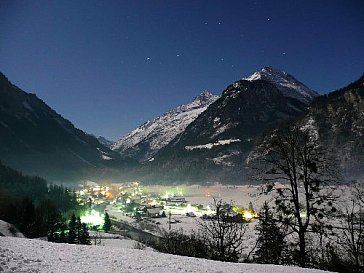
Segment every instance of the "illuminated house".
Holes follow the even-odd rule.
[[[166,204],[169,205],[174,205],[178,206],[184,204],[188,203],[187,202],[185,198],[186,197],[171,197],[166,199]]]
[[[160,217],[160,208],[158,207],[154,208],[147,208],[147,216],[151,218],[156,218]]]

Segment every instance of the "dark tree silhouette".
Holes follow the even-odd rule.
[[[91,240],[87,226],[85,223],[81,223],[80,235],[80,239],[79,244],[88,245],[92,244],[91,243]]]
[[[284,239],[285,235],[281,228],[277,223],[274,218],[273,213],[266,202],[265,202],[259,214],[259,222],[255,229],[258,231],[257,248],[255,252],[255,258],[256,262],[260,263],[277,264],[282,264],[283,256],[283,251],[286,246]]]
[[[103,228],[105,232],[109,232],[111,227],[111,221],[108,213],[106,212],[105,211],[104,217],[104,221]]]
[[[68,235],[68,243],[73,244],[77,244],[78,240],[77,235],[77,220],[75,214],[72,214],[68,227],[69,228]]]
[[[237,262],[242,251],[242,245],[246,229],[246,223],[239,221],[234,217],[230,216],[229,212],[226,208],[230,208],[230,204],[226,204],[221,200],[214,199],[214,205],[216,212],[216,217],[213,219],[200,222],[199,232],[202,239],[205,243],[208,249],[211,260],[212,259],[224,261],[230,261]]]
[[[297,235],[299,250],[296,256],[299,266],[305,267],[307,262],[306,235],[313,221],[323,224],[323,219],[327,213],[324,209],[323,203],[332,202],[334,198],[332,194],[334,186],[337,181],[337,175],[334,170],[335,161],[327,158],[318,145],[318,135],[310,124],[299,126],[290,126],[280,129],[274,130],[272,134],[266,137],[264,141],[257,150],[260,173],[260,177],[265,183],[267,191],[274,191],[276,195],[275,200],[276,209],[279,214],[278,220],[286,225]],[[283,184],[283,186],[277,186],[277,184]]]

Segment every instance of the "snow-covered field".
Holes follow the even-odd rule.
[[[201,186],[181,186],[176,187],[166,186],[147,186],[143,188],[145,192],[163,195],[167,192],[182,192],[189,204],[202,204],[205,210],[193,211],[197,217],[190,217],[186,216],[186,211],[189,207],[181,208],[176,208],[165,207],[165,212],[167,217],[170,211],[172,222],[169,226],[169,221],[168,217],[162,218],[146,219],[138,222],[133,218],[125,216],[118,208],[110,206],[108,209],[111,216],[115,218],[128,223],[138,229],[160,236],[165,231],[169,231],[169,227],[173,230],[183,230],[184,233],[189,233],[193,230],[198,232],[199,222],[204,221],[200,218],[204,213],[209,214],[207,206],[213,207],[213,198],[221,199],[228,203],[231,202],[240,207],[248,207],[249,202],[252,202],[254,209],[258,212],[265,201],[272,201],[274,198],[270,195],[261,194],[261,188],[256,186],[229,186],[223,185]],[[350,206],[353,193],[353,187],[344,185],[337,188],[333,194],[338,197],[333,204],[338,210],[343,212],[346,208]],[[245,256],[254,250],[258,234],[255,228],[258,220],[252,219],[246,227],[244,238],[242,255]],[[329,236],[325,241],[330,241],[334,246],[338,235],[342,232],[340,228],[344,225],[338,215],[326,220],[326,224],[330,224],[334,227],[333,236]],[[311,241],[316,242],[318,238],[315,238]],[[310,247],[315,248],[315,244]]]
[[[203,205],[204,210],[197,211],[192,207],[176,208],[178,207],[165,207],[166,216],[171,211],[172,219],[171,230],[178,230],[182,229],[184,232],[188,232],[198,229],[198,222],[201,221],[200,217],[204,214],[210,214],[214,212],[208,208],[213,208],[214,197],[218,200],[221,199],[228,203],[232,203],[240,207],[248,208],[249,202],[252,202],[254,209],[258,211],[262,206],[265,200],[267,200],[271,197],[263,195],[259,195],[260,189],[259,187],[242,186],[228,186],[224,185],[202,186],[195,185],[193,186],[180,186],[176,187],[166,186],[148,186],[144,187],[144,191],[148,193],[154,193],[162,195],[168,192],[181,192],[189,204],[199,204]],[[109,207],[108,211],[110,215],[122,221],[127,222],[135,227],[145,230],[145,226],[149,226],[144,223],[136,223],[135,219],[125,216],[117,207]],[[149,231],[155,234],[158,234],[159,230],[169,230],[169,220],[167,216],[166,218],[158,218],[150,220]],[[190,217],[186,216],[186,211],[193,211],[197,217]],[[153,231],[151,229],[154,223]],[[254,223],[250,226],[254,227]]]
[[[94,245],[103,246],[114,247],[132,249],[142,247],[146,250],[148,250],[152,251],[153,249],[142,244],[137,241],[128,238],[120,235],[107,233],[92,231],[91,229],[89,232],[91,239],[91,243]]]
[[[262,272],[284,272],[297,273],[304,272],[311,273],[324,271],[309,269],[269,265],[265,265],[226,263],[188,257],[184,257],[155,252],[152,248],[136,249],[137,242],[123,237],[119,235],[101,234],[101,243],[97,246],[85,246],[49,243],[45,241],[20,238],[0,237],[0,272],[88,272],[247,272],[251,273]],[[182,191],[189,204],[202,204],[205,208],[213,203],[214,197],[246,208],[251,201],[255,209],[259,210],[265,200],[270,200],[270,196],[259,194],[260,187],[214,185],[209,187],[203,186],[186,186],[172,187],[154,186],[144,187],[144,191],[162,194],[168,191]],[[147,224],[137,223],[134,218],[127,217],[116,207],[109,206],[108,210],[111,215],[134,226],[144,230],[154,226],[156,230],[148,230],[152,233],[157,234],[159,230],[168,230],[168,218],[162,218],[150,219]],[[198,217],[206,211],[196,212],[197,217],[188,217],[181,211],[175,208],[171,209],[172,219],[178,220],[170,226],[174,230],[182,228],[185,232],[198,229],[198,221],[203,221]],[[253,220],[249,225],[245,236],[244,249],[243,253],[249,253],[254,246],[256,239],[256,232],[254,228],[257,221]],[[340,197],[336,204],[339,209],[344,209],[352,196],[351,186],[340,186],[335,193]],[[8,229],[7,223],[2,223],[2,234]],[[8,231],[4,236],[13,236]],[[96,235],[91,232],[91,236]]]
[[[201,204],[205,206],[213,204],[213,198],[222,199],[227,202],[231,201],[240,206],[248,206],[249,202],[260,204],[265,199],[257,195],[260,191],[260,187],[256,186],[255,187],[243,185],[239,186],[225,185],[216,184],[218,185],[204,186],[194,185],[190,186],[186,186],[182,185],[174,187],[172,186],[146,186],[142,188],[147,192],[157,193],[162,195],[167,192],[181,192],[188,202],[192,204]]]
[[[162,272],[170,273],[175,272],[211,272],[272,273],[314,273],[325,272],[319,270],[269,265],[227,263],[215,261],[172,255],[149,251],[101,246],[89,246],[49,243],[45,241],[20,238],[6,237],[0,237],[0,271],[21,273],[50,272],[56,273],[67,272],[85,272],[90,273],[95,272],[121,272],[125,273],[132,272],[153,272],[157,273]]]

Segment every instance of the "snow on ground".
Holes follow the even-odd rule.
[[[27,272],[31,273],[50,272],[56,273],[65,272],[85,272],[89,273],[110,272],[121,272],[125,273],[142,272],[168,273],[179,272],[213,272],[270,273],[314,273],[325,272],[319,270],[269,265],[244,264],[220,262],[195,258],[178,256],[142,250],[117,248],[111,247],[89,246],[62,244],[51,243],[44,241],[20,238],[0,237],[0,271],[9,272]]]
[[[135,249],[141,247],[145,248],[147,250],[153,250],[153,249],[142,244],[137,241],[133,240],[121,235],[116,234],[106,233],[94,231],[89,231],[89,232],[91,239],[91,243],[94,245],[103,246],[114,247],[131,249]]]
[[[250,201],[257,211],[261,208],[265,200],[267,200],[271,197],[264,195],[260,195],[260,187],[256,186],[240,186],[222,185],[218,184],[209,186],[198,186],[200,185],[187,186],[181,185],[177,187],[169,186],[147,186],[143,187],[144,192],[163,195],[167,192],[178,192],[183,194],[189,204],[202,204],[204,209],[199,211],[195,210],[193,206],[179,207],[175,207],[165,206],[164,210],[167,217],[163,218],[144,219],[141,221],[136,221],[136,219],[127,216],[118,208],[114,206],[110,206],[107,208],[109,215],[134,227],[158,236],[162,235],[163,231],[171,231],[181,230],[187,234],[193,231],[198,231],[199,227],[199,222],[202,222],[201,216],[204,214],[209,214],[213,213],[213,206],[214,198],[223,200],[229,203],[233,203],[238,206],[247,208]],[[246,255],[254,248],[257,236],[255,228],[258,220],[254,219],[246,227],[245,239],[243,245],[243,254]],[[185,215],[188,211],[193,211],[196,217],[189,217]],[[169,224],[169,211],[171,214],[171,224]]]
[[[214,147],[224,145],[228,145],[232,143],[239,142],[240,142],[240,139],[229,139],[225,140],[218,140],[217,142],[204,144],[205,145],[189,146],[185,146],[185,149],[189,151],[197,149],[212,149]]]
[[[24,237],[24,235],[15,227],[13,225],[6,222],[2,220],[0,220],[0,236],[17,237]]]
[[[147,186],[143,187],[145,192],[163,195],[167,193],[175,192],[182,193],[188,203],[193,206],[179,207],[173,207],[165,206],[164,210],[167,217],[162,218],[144,219],[140,221],[136,221],[136,219],[124,215],[120,208],[109,206],[108,209],[110,216],[128,223],[138,229],[160,236],[166,231],[182,230],[187,234],[193,231],[198,231],[199,227],[198,223],[204,221],[201,217],[204,214],[214,213],[208,207],[213,208],[213,198],[221,199],[228,203],[231,202],[240,207],[248,208],[249,201],[253,203],[254,210],[259,211],[265,201],[273,202],[275,195],[269,195],[261,194],[261,187],[257,186],[239,186],[219,185],[207,186],[187,186],[179,185],[178,187],[168,186]],[[340,197],[334,203],[335,208],[344,212],[348,206],[350,209],[353,187],[342,185],[335,190],[334,196]],[[258,220],[253,218],[246,228],[246,232],[244,236],[243,250],[242,254],[246,255],[252,251],[256,243],[257,235],[255,228]],[[327,219],[327,224],[331,224],[334,228],[335,235],[341,234],[342,219],[338,218],[341,213],[337,213],[333,218]],[[204,209],[199,211],[194,210],[193,204],[202,204]],[[189,211],[193,211],[197,217],[189,217],[185,215]],[[335,243],[335,237],[327,239],[332,243]],[[171,212],[171,224],[169,224],[169,212]]]
[[[212,214],[213,202],[214,197],[218,200],[221,199],[228,203],[231,202],[238,206],[247,208],[249,203],[252,202],[254,208],[258,211],[269,197],[259,195],[260,189],[259,187],[242,186],[228,186],[224,185],[202,186],[195,185],[193,186],[185,186],[181,185],[177,187],[158,185],[160,186],[147,186],[143,187],[144,191],[148,193],[153,193],[162,195],[168,192],[174,192],[172,191],[182,192],[186,200],[190,204],[199,204],[203,205],[204,210],[196,211],[193,207],[173,207],[165,206],[165,212],[167,216],[171,212],[172,223],[171,226],[171,230],[178,230],[182,229],[186,232],[189,232],[198,228],[198,221],[201,221],[200,217],[204,214]],[[169,230],[169,217],[152,219],[146,220],[151,224],[147,225],[146,221],[137,224],[135,219],[124,215],[124,214],[118,207],[109,206],[107,209],[110,216],[133,225],[134,227],[160,235],[159,230]],[[185,213],[190,211],[193,211],[197,217],[187,217]],[[155,227],[152,227],[153,223]]]
[[[205,208],[209,205],[210,207],[213,203],[213,198],[216,198],[217,200],[221,199],[226,202],[231,202],[238,206],[248,207],[249,202],[252,202],[253,206],[257,211],[263,205],[264,201],[271,197],[264,195],[260,195],[261,191],[261,186],[233,185],[224,185],[216,184],[218,185],[204,186],[194,185],[190,186],[180,185],[176,187],[170,186],[144,186],[143,190],[148,193],[153,193],[163,195],[167,192],[181,192],[186,199],[190,204],[202,204]]]

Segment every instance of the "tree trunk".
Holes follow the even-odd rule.
[[[299,232],[299,265],[302,267],[306,267],[306,249],[305,232],[300,231],[302,232]]]

